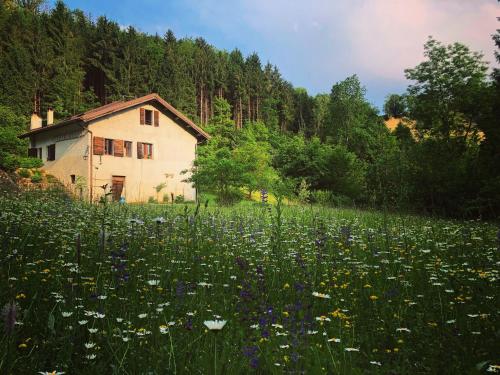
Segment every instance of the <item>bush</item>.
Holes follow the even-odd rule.
[[[159,203],[156,201],[158,200],[153,197],[151,195],[148,199],[148,203],[154,204],[155,203]]]
[[[310,191],[310,184],[304,179],[303,178],[298,188],[298,192],[297,195],[300,202],[304,203],[308,203],[310,199],[311,192]]]
[[[222,205],[232,205],[242,200],[243,196],[242,192],[236,189],[232,189],[223,193],[219,193],[216,198],[218,203]]]
[[[353,204],[353,200],[350,198],[344,195],[340,195],[332,194],[331,201],[334,207],[351,207]]]
[[[185,201],[185,197],[182,195],[177,195],[175,198],[174,202],[177,203],[184,203]]]
[[[58,183],[59,181],[56,177],[50,174],[47,174],[46,177],[48,183]]]
[[[43,166],[43,162],[41,159],[30,157],[18,157],[20,167],[23,168],[29,168],[27,169],[35,168],[39,168]]]
[[[17,173],[18,175],[23,178],[28,178],[31,176],[31,172],[28,169],[22,168],[17,171]]]
[[[4,152],[0,152],[0,168],[1,168],[7,171],[13,171],[19,168],[24,168],[28,169],[35,168],[43,167],[43,163],[41,159],[29,157],[23,157],[16,155]]]
[[[40,171],[34,171],[31,177],[31,182],[34,183],[39,183],[43,180],[42,175]]]
[[[0,168],[5,170],[8,171],[15,171],[20,166],[18,157],[12,154],[11,154],[0,152]]]
[[[325,190],[315,190],[311,192],[310,200],[314,203],[327,206],[328,205],[332,205],[333,203],[333,194],[331,191]]]

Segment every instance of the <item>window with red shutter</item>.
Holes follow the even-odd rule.
[[[143,143],[143,158],[146,159],[153,159],[153,145],[148,143]]]
[[[143,159],[143,144],[141,142],[137,142],[137,158],[139,159]]]
[[[140,108],[140,124],[143,125],[145,124],[145,110],[144,108]]]
[[[157,127],[159,126],[159,111],[156,111],[155,109],[154,114],[154,126]]]
[[[93,137],[93,154],[96,155],[103,155],[104,153],[104,138],[100,137]]]
[[[122,140],[113,140],[113,146],[114,156],[119,157],[123,157],[124,155],[124,141]]]
[[[127,157],[132,157],[132,142],[130,141],[124,141],[124,145],[125,155]]]

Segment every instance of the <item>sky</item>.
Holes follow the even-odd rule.
[[[311,95],[330,92],[332,85],[356,73],[367,90],[367,99],[380,109],[387,95],[393,93],[403,93],[409,83],[404,76],[404,69],[413,67],[424,60],[423,46],[429,35],[444,43],[462,42],[475,51],[483,52],[485,60],[490,62],[490,66],[496,66],[494,55],[494,46],[491,36],[500,25],[500,1],[494,0],[265,0],[65,0],[66,4],[72,9],[79,8],[94,18],[103,15],[124,27],[131,25],[143,32],[162,35],[170,28],[177,37],[202,37],[217,48],[229,50],[238,48],[246,55],[256,51],[264,64],[268,61],[277,66],[284,78],[297,87],[305,87]]]

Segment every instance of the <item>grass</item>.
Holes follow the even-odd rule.
[[[477,221],[461,222],[368,212],[297,206],[280,208],[250,204],[228,208],[169,205],[90,205],[37,193],[0,198],[0,283],[0,305],[15,301],[19,307],[16,326],[0,335],[0,374],[59,371],[69,374],[157,374],[172,373],[229,374],[262,373],[352,374],[481,373],[499,364],[498,339],[498,283],[499,245],[496,225]],[[216,319],[228,320],[221,332],[209,331],[203,322]]]

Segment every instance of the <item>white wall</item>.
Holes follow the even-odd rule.
[[[90,151],[88,148],[88,137],[82,127],[77,125],[72,124],[41,133],[31,137],[31,143],[30,147],[42,148],[42,160],[44,164],[43,169],[49,174],[53,175],[66,185],[71,185],[71,175],[80,176],[87,179],[88,175],[88,162],[86,159]],[[46,147],[55,143],[55,160],[51,161],[47,160],[48,153]]]
[[[159,128],[152,125],[140,125],[140,107],[151,110],[159,110],[152,105],[146,103],[115,114],[98,119],[90,124],[89,128],[95,137],[99,137],[132,141],[132,157],[117,157],[110,155],[93,155],[93,178],[94,186],[99,186],[107,183],[111,186],[112,176],[125,176],[125,182],[123,194],[127,202],[147,201],[150,196],[161,201],[165,194],[184,195],[186,200],[194,200],[196,196],[195,189],[189,184],[181,181],[188,176],[179,174],[182,170],[190,169],[194,160],[197,141],[196,138],[166,115],[160,111]],[[153,159],[137,159],[137,142],[153,144]],[[158,195],[154,187],[163,182],[168,184]],[[94,188],[94,197],[104,192],[99,188]],[[168,179],[165,174],[174,175]]]

